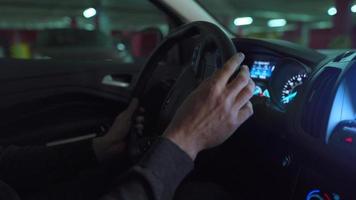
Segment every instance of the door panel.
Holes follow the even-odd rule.
[[[103,134],[117,113],[121,111],[125,106],[130,96],[131,89],[135,82],[141,66],[138,64],[121,64],[113,62],[69,62],[50,60],[0,60],[0,131],[0,144],[41,144],[51,142],[55,140],[63,139],[96,133]],[[107,77],[111,77],[111,81],[122,84],[110,84]]]

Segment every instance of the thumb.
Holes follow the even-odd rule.
[[[126,112],[129,117],[131,117],[136,110],[137,110],[139,102],[137,98],[134,98],[130,103],[130,104],[126,110]]]

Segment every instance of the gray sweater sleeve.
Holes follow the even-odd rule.
[[[0,147],[0,179],[13,187],[17,190],[21,188],[27,188],[38,187],[49,184],[54,183],[73,176],[83,169],[97,165],[97,161],[92,148],[92,140],[87,140],[85,141],[52,147],[40,146],[35,146],[23,147],[11,146],[4,148]]]
[[[117,184],[111,193],[102,198],[104,200],[167,200],[172,199],[176,189],[184,178],[193,168],[193,162],[190,157],[175,144],[168,139],[160,138],[151,148],[140,162],[135,166],[125,175],[119,179]]]

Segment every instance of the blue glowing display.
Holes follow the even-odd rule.
[[[318,189],[314,190],[311,190],[307,195],[305,199],[306,200],[340,200],[341,198],[338,194],[334,193],[323,192]]]
[[[323,200],[323,199],[320,194],[320,190],[313,190],[309,192],[306,198],[306,200],[312,200],[314,197],[314,199],[318,199]]]
[[[256,86],[253,94],[255,96],[270,98],[270,94],[268,90],[268,89],[263,90],[260,86]]]
[[[287,104],[291,102],[297,95],[297,92],[293,92],[295,93],[288,94],[287,96],[283,96],[282,98],[282,102],[283,104]]]
[[[288,104],[294,100],[297,97],[298,93],[298,89],[302,84],[303,86],[304,81],[307,77],[307,74],[303,73],[304,74],[299,74],[292,77],[288,80],[286,82],[283,87],[282,91],[281,102],[283,105]]]
[[[251,78],[259,79],[263,79],[263,80],[267,79],[271,77],[273,72],[275,68],[275,64],[271,63],[273,62],[265,61],[254,61],[254,62],[251,69],[250,74],[251,74]]]

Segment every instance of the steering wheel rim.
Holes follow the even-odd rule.
[[[220,50],[221,61],[224,63],[236,53],[236,49],[231,39],[216,25],[205,21],[197,21],[181,26],[167,36],[155,50],[149,58],[140,74],[132,93],[132,98],[138,98],[141,103],[144,100],[144,96],[147,86],[157,67],[159,62],[173,46],[189,38],[197,36],[202,42],[197,51],[196,55],[192,55],[192,63],[190,68],[196,67],[198,68],[202,67],[200,62],[204,53],[211,44],[215,45],[216,48]],[[147,138],[145,135],[137,134],[135,128],[131,128],[129,135],[130,143],[130,157],[136,160],[147,150],[152,143],[152,138]],[[199,74],[200,79],[206,78],[210,74]],[[170,101],[170,97],[167,96],[164,104]],[[173,86],[171,90],[177,89],[178,88]],[[174,93],[172,90],[168,94]],[[196,71],[205,71],[199,69]],[[179,80],[177,80],[175,84],[176,85]],[[235,74],[239,71],[237,70]]]
[[[133,90],[133,97],[142,98],[143,92],[148,81],[147,79],[151,76],[156,68],[158,63],[161,59],[161,55],[169,51],[175,44],[187,39],[200,34],[201,35],[210,36],[214,40],[213,42],[217,45],[219,49],[222,49],[221,56],[223,61],[226,61],[236,53],[236,49],[231,39],[217,26],[209,22],[201,21],[197,21],[190,23],[186,24],[178,28],[167,36],[158,46],[153,52],[147,61],[144,67],[139,76],[139,78]]]

